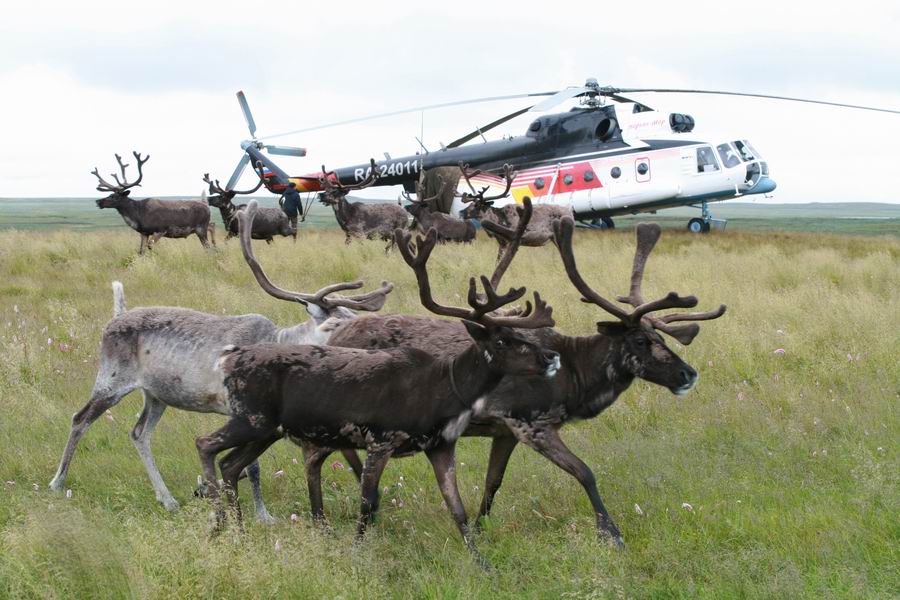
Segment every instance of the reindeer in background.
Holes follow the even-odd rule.
[[[385,253],[389,253],[394,244],[394,230],[398,228],[405,229],[408,223],[408,216],[403,208],[395,204],[380,204],[352,203],[346,199],[349,192],[369,187],[377,181],[378,175],[373,158],[366,179],[354,185],[344,185],[339,182],[334,172],[327,172],[323,164],[319,181],[324,191],[320,195],[320,201],[333,208],[337,222],[346,235],[345,243],[349,244],[354,237],[361,239],[380,239],[386,242]]]
[[[211,180],[208,173],[204,175],[203,181],[208,184],[210,195],[207,200],[210,205],[219,208],[227,234],[226,240],[239,235],[239,223],[236,217],[238,212],[246,208],[247,204],[233,205],[233,198],[237,195],[247,195],[256,192],[265,183],[262,173],[257,169],[259,180],[258,184],[252,189],[243,191],[223,189],[218,180]],[[260,207],[256,218],[253,222],[252,238],[264,240],[269,244],[273,243],[274,236],[291,236],[296,243],[297,229],[292,226],[286,214],[279,208]]]
[[[141,235],[139,254],[143,254],[145,248],[150,249],[161,237],[176,238],[185,238],[192,234],[196,234],[204,248],[209,248],[208,233],[214,246],[214,226],[210,222],[210,212],[207,202],[194,200],[179,200],[165,201],[153,198],[138,200],[131,199],[129,195],[132,188],[140,185],[143,176],[142,165],[148,161],[150,157],[142,158],[139,152],[132,152],[137,161],[138,177],[134,182],[128,182],[125,173],[128,164],[124,164],[120,155],[115,155],[120,168],[122,177],[121,182],[117,174],[111,174],[117,184],[112,184],[102,179],[96,167],[92,172],[100,182],[96,189],[102,192],[112,192],[107,198],[98,199],[96,203],[99,208],[115,208],[127,224]]]
[[[408,193],[404,192],[402,194],[409,204],[405,209],[414,217],[416,229],[425,234],[432,228],[436,230],[438,242],[470,242],[474,240],[476,235],[475,227],[470,221],[456,218],[438,211],[432,211],[430,207],[432,202],[441,196],[446,185],[441,179],[439,189],[435,195],[425,198],[425,192],[423,186],[417,181],[415,185],[417,199],[413,200]]]
[[[493,203],[508,196],[513,181],[517,175],[508,164],[504,165],[503,175],[506,182],[504,192],[496,196],[484,197],[489,185],[477,192],[470,179],[482,173],[480,170],[470,171],[468,165],[460,163],[459,168],[471,192],[463,195],[472,198],[472,217],[484,222],[494,223],[506,228],[515,229],[518,221],[515,204],[508,204],[501,208],[494,208]],[[522,245],[528,247],[544,246],[548,241],[554,241],[554,224],[563,218],[572,216],[571,208],[548,204],[534,204],[532,218],[521,240]],[[498,240],[498,261],[508,243],[506,238],[497,234],[497,229],[485,227],[488,235]]]

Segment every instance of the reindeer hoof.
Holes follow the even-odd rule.
[[[277,519],[276,519],[265,509],[261,509],[263,510],[256,513],[256,521],[265,525],[273,525],[277,523]]]
[[[160,500],[167,511],[172,512],[177,511],[180,507],[180,505],[174,498],[171,497]]]

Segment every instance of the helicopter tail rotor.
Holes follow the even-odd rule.
[[[227,191],[234,189],[252,157],[257,160],[262,160],[282,183],[286,183],[287,179],[285,172],[267,161],[260,151],[264,150],[270,154],[277,155],[303,157],[307,152],[305,148],[287,146],[269,145],[263,143],[256,136],[257,127],[244,92],[239,90],[236,95],[251,136],[251,140],[245,140],[241,145],[245,153],[240,160],[226,186]]]

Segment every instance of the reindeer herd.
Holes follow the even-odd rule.
[[[122,284],[113,282],[114,314],[102,333],[99,369],[89,402],[73,416],[70,435],[50,489],[63,490],[78,442],[95,420],[133,391],[141,389],[145,405],[130,435],[145,467],[158,501],[171,511],[178,507],[155,464],[149,439],[167,407],[222,414],[229,420],[218,430],[196,438],[204,492],[216,506],[215,533],[225,525],[227,502],[241,522],[237,480],[245,473],[250,481],[258,521],[273,522],[261,494],[258,457],[283,437],[300,446],[303,454],[311,512],[315,520],[325,520],[320,471],[329,453],[341,451],[362,485],[356,538],[361,539],[379,505],[379,479],[389,459],[423,452],[430,461],[441,493],[467,547],[481,564],[455,477],[455,449],[460,437],[480,436],[493,438],[478,519],[489,514],[515,446],[525,444],[574,477],[589,496],[600,536],[621,547],[622,537],[601,499],[593,471],[566,446],[558,432],[568,422],[597,417],[639,378],[683,395],[695,385],[699,374],[667,346],[661,332],[687,346],[699,332],[698,322],[723,316],[725,305],[710,311],[655,314],[665,309],[693,309],[699,300],[673,292],[649,302],[642,295],[645,264],[660,235],[659,225],[639,224],[629,292],[613,301],[602,296],[582,278],[573,249],[574,220],[568,215],[543,217],[527,198],[521,207],[497,215],[483,192],[472,190],[473,210],[482,211],[483,226],[502,243],[493,275],[468,280],[467,307],[442,304],[432,294],[427,262],[443,235],[421,208],[416,220],[426,233],[413,242],[404,218],[371,234],[395,245],[414,274],[422,306],[437,317],[378,314],[394,286],[386,281],[373,291],[346,296],[363,282],[329,284],[313,294],[286,290],[271,282],[253,253],[252,239],[272,240],[270,225],[277,221],[252,201],[245,207],[231,204],[234,194],[206,178],[230,234],[238,234],[243,255],[259,286],[272,297],[304,305],[310,319],[282,329],[261,315],[219,316],[179,307],[126,308]],[[552,310],[536,291],[524,307],[510,306],[525,296],[524,287],[500,293],[500,283],[521,245],[528,245],[530,226],[537,217],[548,222],[566,274],[582,299],[613,318],[598,321],[596,333],[572,338],[555,331]],[[191,230],[205,243],[209,217],[154,231],[139,216],[152,211],[127,207],[128,189],[140,183],[142,160],[137,152],[139,178],[126,184],[121,158],[122,181],[101,186],[113,196],[101,201],[119,209],[144,239]],[[323,167],[324,197],[333,203],[339,222],[347,218],[346,188],[330,181]],[[397,211],[380,210],[380,217],[389,221]],[[367,452],[362,462],[355,451]]]
[[[500,195],[486,196],[488,186],[477,191],[469,179],[481,173],[461,163],[459,169],[470,190],[461,195],[467,206],[463,219],[431,209],[433,201],[443,193],[444,185],[440,182],[437,194],[425,198],[423,185],[416,184],[416,199],[405,192],[406,208],[391,203],[373,204],[348,201],[348,193],[372,186],[380,177],[372,159],[367,178],[353,185],[340,184],[334,173],[322,168],[320,202],[333,208],[336,221],[346,235],[345,241],[348,245],[354,239],[379,239],[386,243],[385,252],[389,253],[395,244],[394,230],[410,228],[409,220],[412,215],[412,228],[424,234],[434,228],[439,243],[454,242],[472,242],[476,236],[476,224],[492,223],[514,230],[518,218],[515,204],[494,209],[493,203],[508,196],[515,174],[509,165],[504,166],[505,189]],[[116,186],[102,179],[97,168],[92,172],[99,180],[98,191],[111,191],[111,196],[97,201],[98,208],[115,208],[129,226],[141,235],[140,255],[163,237],[178,238],[196,234],[205,248],[214,240],[215,227],[210,221],[210,206],[218,208],[226,231],[226,241],[239,233],[238,213],[246,208],[247,204],[233,205],[235,196],[255,193],[265,184],[262,168],[257,168],[258,184],[251,189],[241,191],[222,188],[218,180],[211,180],[208,172],[203,178],[210,194],[199,200],[164,201],[154,198],[135,200],[128,197],[132,188],[141,184],[143,164],[149,159],[134,151],[139,175],[135,182],[129,184],[124,173],[128,165],[116,154],[122,177],[113,174]],[[534,215],[520,243],[525,246],[541,246],[554,239],[553,222],[572,214],[568,208],[542,204],[534,206]],[[297,230],[279,208],[261,208],[253,224],[252,237],[271,244],[276,236],[297,238]],[[498,261],[509,241],[494,229],[486,227],[487,234],[498,241]]]

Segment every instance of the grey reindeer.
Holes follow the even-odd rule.
[[[184,238],[196,234],[204,248],[209,248],[208,235],[215,246],[214,226],[210,221],[210,212],[208,202],[200,200],[174,200],[168,201],[152,198],[136,200],[130,198],[131,188],[139,186],[143,178],[142,167],[151,157],[142,158],[139,152],[132,152],[137,161],[138,177],[134,182],[128,182],[125,174],[128,164],[124,164],[120,155],[115,154],[122,176],[121,182],[116,173],[111,174],[117,184],[110,184],[100,176],[97,167],[92,172],[100,182],[96,189],[102,192],[111,192],[109,196],[95,201],[100,209],[113,208],[119,212],[126,224],[141,235],[139,254],[143,254],[145,249],[150,249],[161,237],[174,238]]]
[[[377,290],[354,296],[343,296],[336,293],[362,287],[362,282],[340,283],[327,286],[312,294],[292,292],[289,296],[272,286],[259,268],[257,279],[265,291],[277,298],[304,304],[312,319],[291,327],[281,328],[262,315],[219,316],[179,307],[154,307],[126,310],[122,284],[114,282],[114,316],[107,324],[102,334],[99,369],[90,399],[72,418],[72,427],[58,470],[48,487],[58,491],[64,489],[67,475],[78,442],[92,423],[131,391],[142,389],[145,406],[130,435],[144,464],[158,500],[170,511],[179,506],[166,486],[155,464],[150,446],[151,434],[168,406],[190,411],[230,415],[231,409],[221,392],[221,381],[212,370],[224,346],[276,342],[285,344],[324,343],[339,322],[357,317],[355,311],[376,311],[381,309],[393,285],[384,281]],[[253,487],[257,519],[269,522],[273,520],[266,509],[260,492],[258,463],[253,463],[246,471]],[[361,464],[355,453],[348,451],[345,455],[358,478],[361,474]],[[255,258],[245,255],[249,263],[255,264]]]

